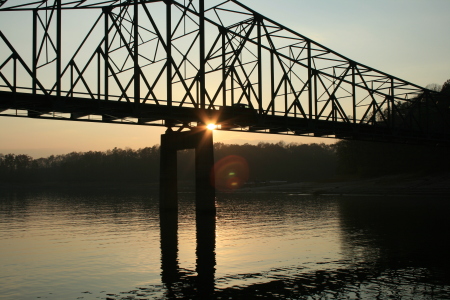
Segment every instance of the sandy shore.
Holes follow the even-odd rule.
[[[404,174],[387,176],[365,179],[339,180],[324,182],[303,182],[243,188],[238,191],[244,193],[255,192],[282,192],[299,193],[320,195],[321,194],[337,194],[341,195],[350,194],[368,194],[391,195],[433,195],[450,196],[450,172],[444,173],[427,175],[413,174]]]

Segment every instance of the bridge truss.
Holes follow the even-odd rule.
[[[2,21],[0,29],[0,115],[96,122],[104,122],[173,127],[180,130],[211,122],[218,124],[219,129],[255,132],[391,141],[446,143],[450,142],[450,126],[449,99],[442,95],[351,60],[264,16],[235,0],[230,0],[219,3],[209,0],[206,8],[204,0],[165,1],[147,0],[0,0],[0,15],[11,21],[11,27]],[[14,23],[25,23],[19,31]]]

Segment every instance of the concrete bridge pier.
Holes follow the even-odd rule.
[[[214,174],[213,135],[211,130],[207,130],[206,127],[196,127],[189,131],[181,132],[174,132],[170,128],[161,136],[160,161],[160,208],[162,281],[170,290],[173,285],[186,280],[185,284],[192,285],[191,281],[180,272],[178,260],[178,238],[177,234],[178,226],[177,176],[177,150],[195,149],[196,225],[196,238],[197,242],[196,253],[197,258],[196,265],[197,278],[193,286],[197,291],[197,298],[202,299],[210,299],[214,293],[215,283],[215,267],[216,263],[215,256],[215,201]]]
[[[214,165],[213,142],[213,136],[212,131],[203,126],[199,126],[191,129],[190,131],[178,132],[173,132],[170,127],[161,137],[160,156],[160,212],[174,211],[178,211],[177,190],[177,151],[187,149],[195,149],[196,212],[202,212],[215,213],[215,201],[214,174],[213,169]]]

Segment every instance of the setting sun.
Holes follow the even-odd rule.
[[[207,128],[210,130],[215,130],[217,127],[218,126],[212,123],[211,123],[207,125]]]

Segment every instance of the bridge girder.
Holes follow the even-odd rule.
[[[0,28],[0,46],[4,55],[0,57],[0,103],[1,115],[18,115],[24,111],[27,117],[53,117],[70,114],[69,120],[99,119],[104,122],[126,122],[141,125],[179,126],[191,122],[217,121],[223,130],[239,130],[280,134],[301,134],[350,138],[394,139],[439,142],[448,142],[450,133],[448,100],[444,96],[351,60],[264,16],[235,0],[231,0],[206,8],[204,0],[187,1],[183,4],[173,0],[159,1],[47,0],[14,5],[12,1],[0,1],[0,14],[26,13],[32,20],[31,53],[19,52],[10,39],[12,33]],[[68,28],[64,21],[87,11],[92,19],[90,28],[86,28],[78,41],[65,33]],[[68,32],[77,32],[73,25]],[[211,119],[202,119],[206,115]]]

